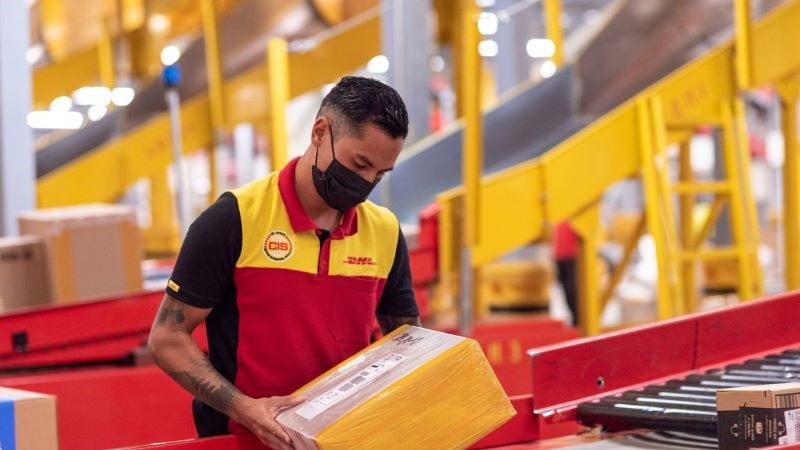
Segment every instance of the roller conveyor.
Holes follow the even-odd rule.
[[[800,380],[800,350],[787,350],[778,354],[772,354],[762,358],[749,360],[741,364],[731,364],[722,369],[709,371],[703,374],[690,375],[680,380],[671,380],[661,385],[651,385],[641,389],[603,398],[596,401],[579,404],[577,408],[577,418],[581,423],[592,426],[600,425],[611,431],[644,428],[656,430],[693,431],[713,436],[717,433],[716,390],[722,388],[788,382]]]

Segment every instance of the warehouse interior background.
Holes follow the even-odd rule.
[[[792,292],[800,287],[800,159],[797,106],[800,93],[800,0],[4,0],[0,10],[0,386],[49,394],[56,397],[53,437],[61,448],[114,448],[194,438],[189,409],[177,422],[166,419],[190,398],[154,367],[143,344],[188,225],[223,192],[268,175],[304,152],[319,103],[340,77],[358,73],[394,86],[407,103],[411,129],[395,169],[379,183],[369,199],[395,212],[408,243],[414,288],[424,327],[476,338],[518,412],[513,427],[501,427],[477,445],[480,449],[535,442],[576,434],[574,414],[560,423],[544,412],[603,393],[796,344],[800,336],[789,324],[800,312]],[[742,351],[659,372],[621,375],[618,383],[584,370],[594,391],[564,392],[564,397],[537,408],[536,348],[632,333],[664,333],[644,340],[655,347],[666,345],[677,323],[734,312],[757,331]],[[570,313],[558,267],[567,258],[575,270],[577,317]],[[126,425],[111,404],[127,408]],[[224,448],[257,448],[238,440]],[[619,352],[639,348],[625,342]],[[602,372],[610,362],[590,366]]]

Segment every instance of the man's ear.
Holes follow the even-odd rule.
[[[324,141],[323,140],[329,132],[330,128],[330,123],[327,118],[323,116],[318,116],[316,119],[312,127],[311,140],[311,144],[316,147],[321,146]]]

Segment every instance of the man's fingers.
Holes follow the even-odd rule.
[[[293,450],[293,447],[284,442],[272,433],[268,431],[262,436],[259,436],[262,443],[274,450]]]
[[[302,397],[290,396],[286,396],[284,397],[276,397],[275,400],[277,401],[276,404],[279,408],[292,407],[304,402],[306,400]]]
[[[269,432],[271,433],[286,444],[291,446],[291,439],[289,436],[277,422],[272,422],[265,425]]]

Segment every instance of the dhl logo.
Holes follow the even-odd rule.
[[[343,262],[347,264],[358,265],[375,265],[378,263],[370,257],[356,257],[348,256]]]

